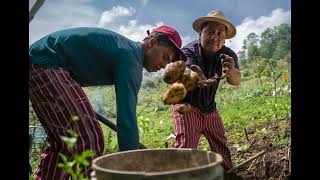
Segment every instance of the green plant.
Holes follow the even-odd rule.
[[[276,135],[273,139],[272,137],[272,144],[280,146],[282,145],[286,145],[289,144],[289,140],[286,136],[286,131],[285,133],[287,124],[288,123],[287,120],[283,120],[279,122],[278,121],[278,126]]]
[[[234,144],[233,147],[235,147],[238,152],[247,152],[250,148],[251,147],[250,144],[244,144],[242,145],[238,144]]]
[[[137,120],[138,122],[138,126],[140,131],[142,135],[142,142],[144,142],[145,136],[149,130],[150,119],[148,118],[146,118],[142,116],[138,116]]]
[[[267,136],[271,134],[271,131],[266,129],[267,128],[263,128],[261,129],[256,129],[255,135],[258,136]]]
[[[81,154],[76,153],[70,161],[67,156],[61,153],[58,153],[62,160],[62,163],[57,164],[59,168],[61,168],[65,169],[69,175],[70,175],[72,180],[89,180],[89,179],[85,177],[83,170],[83,165],[85,167],[90,166],[90,162],[86,159],[95,155],[93,151],[89,150],[84,150],[86,151],[81,152]],[[77,142],[78,134],[74,131],[68,128],[67,133],[69,136],[61,136],[62,139],[70,150],[75,146]],[[75,122],[79,120],[78,116],[73,116],[71,121]]]

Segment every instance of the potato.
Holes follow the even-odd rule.
[[[176,61],[168,66],[165,70],[163,75],[163,79],[165,83],[171,84],[177,81],[183,74],[186,68],[186,65],[184,61]]]
[[[198,73],[195,72],[188,68],[187,67],[182,77],[178,82],[181,82],[185,87],[188,92],[194,90],[198,85],[198,81],[199,83],[200,78],[198,74]]]
[[[185,97],[187,93],[185,86],[182,83],[176,82],[169,86],[169,87],[164,94],[163,101],[164,104],[174,104],[180,101],[185,98]]]
[[[179,104],[176,110],[178,113],[183,114],[190,112],[192,110],[192,106],[190,104],[186,103],[182,104]]]

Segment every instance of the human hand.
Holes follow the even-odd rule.
[[[191,105],[187,103],[182,103],[184,104],[178,104],[177,107],[176,111],[180,113],[180,114],[184,114],[190,112],[192,110],[192,106]]]
[[[200,78],[199,83],[198,81],[198,86],[203,88],[208,87],[215,84],[216,82],[217,84],[217,81],[218,77],[216,76],[209,79],[206,78],[203,73],[200,67],[196,65],[191,65],[190,68],[192,70],[198,74]]]
[[[235,63],[233,57],[230,56],[225,54],[222,54],[220,55],[222,67],[226,67],[230,70],[234,68],[235,68]]]
[[[220,56],[221,58],[222,70],[222,74],[220,78],[220,79],[224,79],[224,78],[229,76],[230,72],[235,68],[235,63],[233,57],[229,56],[225,54],[221,54]]]

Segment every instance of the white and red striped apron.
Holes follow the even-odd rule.
[[[50,180],[54,179],[61,180],[68,179],[68,176],[65,170],[57,167],[57,164],[62,161],[58,154],[61,153],[71,159],[75,153],[81,154],[80,153],[85,150],[91,150],[95,152],[96,157],[102,155],[104,150],[104,144],[103,133],[93,109],[86,95],[79,84],[71,78],[69,73],[61,68],[52,69],[52,68],[47,69],[31,63],[29,65],[29,94],[33,109],[36,113],[38,118],[46,132],[48,136],[48,140],[49,146],[44,149],[41,153],[41,161],[35,173],[35,179]],[[78,140],[75,147],[73,149],[69,150],[66,145],[61,139],[61,136],[68,136],[66,132],[69,128],[78,134]],[[85,173],[88,178],[91,171],[89,167],[85,167]],[[72,116],[79,116],[79,121],[75,122],[71,120]]]
[[[172,106],[173,113],[174,125],[176,138],[175,139],[175,145],[174,143],[175,148],[190,148],[197,149],[200,138],[203,133],[209,143],[211,150],[212,151],[222,155],[223,159],[224,159],[223,166],[225,170],[230,169],[232,166],[230,151],[227,145],[227,139],[225,135],[225,132],[222,120],[218,112],[219,111],[215,111],[210,113],[202,113],[199,109],[192,107],[192,111],[183,115],[177,112],[176,111],[177,106]]]

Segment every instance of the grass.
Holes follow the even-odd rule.
[[[283,119],[291,119],[291,96],[290,92],[283,92],[276,96],[272,95],[273,89],[273,85],[270,79],[264,78],[262,85],[258,79],[248,79],[243,81],[239,87],[235,87],[227,84],[226,82],[222,81],[217,92],[216,100],[218,109],[223,120],[225,128],[228,133],[228,138],[232,138],[234,142],[244,137],[244,133],[243,129],[269,121],[274,122],[279,121],[278,137],[274,139],[274,144],[280,145],[288,143],[288,139],[284,136],[285,126],[284,122],[278,120]],[[165,138],[174,132],[171,106],[163,105],[161,100],[167,84],[162,83],[158,79],[154,79],[155,83],[153,84],[154,88],[142,88],[139,93],[137,111],[140,140],[145,145],[150,148],[163,148]],[[96,110],[100,104],[107,117],[116,123],[115,93],[112,87],[103,87],[101,88],[84,88]],[[105,141],[105,153],[109,153],[116,152],[118,148],[116,133],[111,131],[109,128],[102,124],[101,126],[103,130]],[[210,150],[208,143],[202,135],[199,144],[199,149],[206,150]],[[277,83],[277,87],[291,86],[290,82],[281,80]],[[30,158],[34,168],[39,162],[39,157],[35,155]],[[258,130],[256,135],[267,134],[269,130]],[[169,146],[173,146],[173,140],[169,140]],[[102,96],[93,97],[98,93]],[[237,162],[241,159],[232,159]]]

